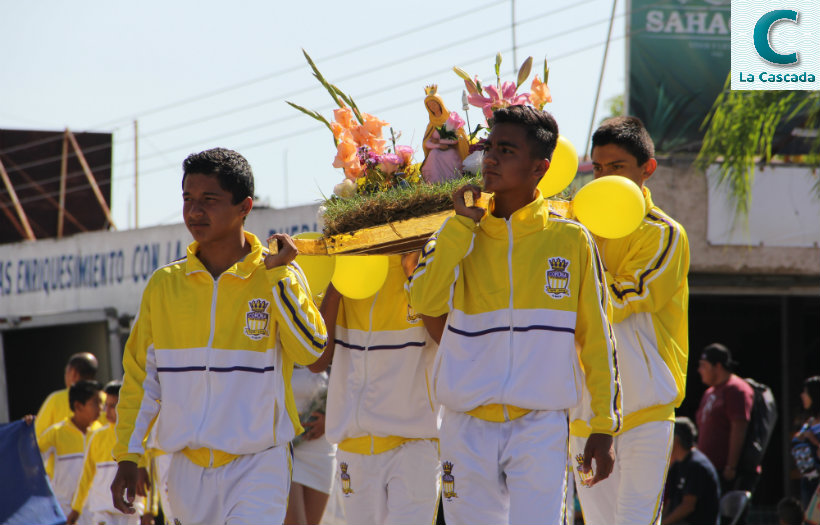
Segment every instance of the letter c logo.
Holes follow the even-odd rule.
[[[754,26],[753,39],[754,46],[759,56],[770,63],[782,65],[793,64],[798,62],[797,53],[795,52],[786,55],[777,53],[771,46],[769,36],[772,27],[778,20],[790,20],[796,24],[798,19],[798,13],[793,10],[773,10],[763,15]]]

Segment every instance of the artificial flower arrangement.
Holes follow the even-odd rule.
[[[464,183],[479,183],[480,155],[483,150],[481,133],[492,127],[492,110],[518,104],[529,104],[541,109],[551,98],[546,84],[548,69],[544,62],[544,83],[536,76],[531,85],[531,93],[516,93],[532,71],[532,56],[520,68],[516,82],[500,82],[501,54],[495,56],[496,85],[483,86],[477,77],[472,78],[460,68],[453,69],[464,81],[469,95],[465,98],[471,105],[481,108],[488,123],[477,125],[473,131],[469,131],[469,115],[466,123],[456,112],[450,112],[444,123],[435,128],[440,138],[451,141],[468,131],[471,154],[464,160],[462,176],[430,184],[422,178],[421,163],[413,163],[414,150],[411,146],[397,144],[398,136],[388,123],[372,115],[360,111],[353,99],[325,79],[309,55],[303,51],[314,76],[328,92],[337,106],[331,122],[318,113],[291,102],[292,107],[321,122],[332,132],[336,151],[332,166],[343,169],[345,179],[334,187],[333,195],[326,199],[320,208],[324,224],[324,239],[312,241],[317,251],[299,249],[304,253],[341,253],[341,245],[356,245],[350,240],[357,235],[361,239],[372,239],[371,233],[359,233],[385,225],[385,233],[391,230],[402,239],[396,241],[397,249],[391,252],[390,245],[378,252],[363,250],[358,253],[400,253],[419,248],[444,219],[442,214],[451,213],[453,208],[452,193]],[[403,230],[395,226],[401,221],[410,222],[414,220],[425,226]],[[406,232],[399,236],[399,231],[417,232],[421,243],[409,243]],[[390,130],[389,140],[384,137],[383,130],[387,126]],[[439,222],[434,226],[430,220],[421,219],[435,217]],[[429,87],[425,91],[428,98],[432,95]]]
[[[466,110],[467,104],[480,108],[487,122],[487,126],[478,125],[470,133],[471,146],[469,155],[465,158],[463,163],[464,171],[476,174],[480,173],[481,161],[483,154],[483,142],[487,138],[481,134],[490,130],[492,126],[492,115],[495,110],[515,105],[530,105],[540,110],[552,100],[548,84],[549,70],[546,58],[543,67],[543,82],[537,73],[531,83],[529,93],[518,93],[519,88],[525,83],[532,70],[533,58],[529,57],[523,62],[517,74],[516,82],[509,81],[501,82],[500,70],[502,61],[502,54],[498,53],[495,60],[495,69],[496,81],[495,85],[483,85],[477,76],[471,77],[466,71],[459,67],[454,67],[453,71],[464,81],[467,95],[465,105]]]

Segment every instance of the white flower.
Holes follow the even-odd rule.
[[[352,197],[356,194],[357,186],[355,182],[350,179],[346,179],[338,184],[334,186],[333,193],[339,197],[344,199]]]
[[[479,173],[482,165],[483,151],[479,150],[471,153],[463,160],[462,168],[464,172],[475,174]]]

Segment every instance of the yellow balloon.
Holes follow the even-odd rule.
[[[645,215],[645,203],[643,195],[638,185],[624,176],[613,175],[599,178],[590,182],[580,189],[573,200],[573,209],[577,219],[593,233],[601,237],[613,239],[623,237],[633,232],[641,223]]]
[[[308,255],[298,255],[295,260],[297,264],[301,267],[307,279],[312,294],[316,296],[324,292],[331,280],[335,266],[335,258],[332,256]],[[304,232],[293,236],[296,239],[318,239],[323,235],[317,232]]]
[[[383,285],[387,277],[389,265],[387,256],[380,255],[350,256],[339,255],[336,259],[335,269],[331,281],[336,289],[344,296],[353,299],[363,299],[373,296]]]
[[[539,183],[538,188],[545,199],[561,192],[568,187],[576,175],[578,167],[578,157],[576,149],[568,139],[562,135],[559,135],[554,153],[549,167]]]

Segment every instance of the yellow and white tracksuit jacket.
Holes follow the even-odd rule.
[[[623,390],[624,423],[622,432],[651,421],[674,421],[674,411],[684,399],[688,356],[688,286],[687,277],[690,261],[688,240],[684,228],[653,204],[649,188],[643,187],[647,213],[641,225],[631,234],[619,239],[596,238],[606,270],[606,276],[612,308],[612,319],[616,337]],[[571,425],[571,434],[586,437],[591,429],[583,422],[583,408]]]
[[[379,292],[370,298],[355,300],[342,297],[337,318],[334,354],[329,382],[326,421],[326,437],[332,443],[338,443],[339,449],[359,454],[375,454],[387,451],[411,439],[437,438],[438,408],[430,399],[428,382],[436,347],[420,319],[413,319],[403,289],[406,279],[399,256],[390,256],[388,277]]]
[[[81,514],[84,510],[90,513],[108,512],[120,515],[123,514],[114,507],[110,489],[117,470],[117,465],[112,456],[112,452],[116,439],[115,427],[112,423],[95,431],[89,436],[84,458],[82,472],[71,505],[71,509]],[[137,497],[135,503],[138,515],[142,514],[144,510],[144,497]]]
[[[265,270],[264,259],[267,251],[253,234],[244,232],[252,252],[214,279],[196,255],[198,242],[191,243],[186,257],[158,269],[146,286],[133,330],[125,347],[123,359],[124,377],[117,408],[115,459],[135,461],[145,453],[144,442],[156,418],[158,447],[167,453],[182,452],[194,463],[204,467],[220,467],[240,455],[256,453],[288,442],[302,432],[290,385],[293,363],[308,365],[320,356],[326,345],[326,327],[313,301],[305,277],[296,264]]]
[[[535,201],[513,213],[509,220],[486,214],[477,226],[469,217],[451,216],[424,247],[420,261],[407,287],[412,307],[420,313],[435,316],[449,313],[434,367],[434,397],[447,408],[491,421],[512,420],[532,410],[565,410],[576,405],[587,388],[593,398],[591,423],[596,432],[614,434],[621,428],[621,398],[616,350],[607,315],[609,306],[603,272],[593,240],[584,226],[549,212],[546,202],[539,194]]]
[[[54,468],[51,477],[53,491],[64,512],[68,511],[83,469],[84,452],[90,436],[94,431],[100,428],[99,422],[95,421],[84,433],[71,422],[70,418],[66,418],[48,428],[37,438],[39,448],[44,462],[53,461]]]

